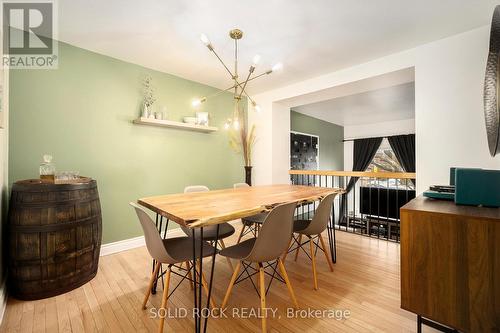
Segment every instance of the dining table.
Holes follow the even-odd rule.
[[[210,309],[210,304],[217,251],[214,251],[211,263],[206,307],[202,309],[202,283],[197,276],[201,277],[203,273],[203,246],[199,246],[200,253],[196,253],[196,240],[203,244],[203,228],[212,225],[217,225],[215,245],[218,241],[220,224],[251,216],[260,213],[268,212],[280,204],[295,202],[298,207],[319,201],[326,196],[332,193],[342,194],[344,190],[340,188],[332,188],[298,185],[280,184],[278,185],[271,185],[251,186],[242,188],[214,190],[205,192],[197,192],[159,195],[138,199],[138,203],[156,213],[156,225],[160,233],[163,229],[163,238],[167,237],[168,224],[171,221],[177,224],[189,227],[192,231],[191,237],[193,241],[192,254],[193,262],[199,261],[198,273],[195,265],[193,265],[194,272],[193,277],[195,287],[193,312],[195,328],[195,332],[206,332],[209,316],[202,316],[203,309]],[[200,234],[198,238],[193,237],[198,227]],[[332,240],[329,233],[330,247],[332,246]],[[156,286],[155,282],[152,292],[155,292]]]

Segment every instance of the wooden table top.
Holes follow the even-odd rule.
[[[320,199],[331,193],[343,193],[344,189],[293,185],[267,185],[233,189],[227,189],[204,192],[183,193],[157,196],[139,199],[138,203],[163,216],[180,224],[196,227],[226,222],[271,210],[275,205],[291,202],[312,202]]]

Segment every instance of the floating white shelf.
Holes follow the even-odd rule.
[[[152,126],[165,127],[181,129],[208,133],[217,131],[218,129],[217,127],[213,127],[201,125],[191,124],[180,122],[168,120],[161,120],[141,117],[132,121],[136,124],[147,125]]]

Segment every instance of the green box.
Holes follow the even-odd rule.
[[[455,173],[455,204],[494,207],[500,207],[500,170],[491,170],[467,168],[456,168]]]

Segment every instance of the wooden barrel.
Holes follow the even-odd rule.
[[[83,182],[72,184],[59,184],[49,183],[39,180],[26,180],[16,182],[13,186],[10,201],[8,233],[9,237],[8,271],[9,275],[8,283],[10,295],[23,300],[41,299],[65,293],[84,284],[93,278],[97,274],[102,232],[102,224],[101,211],[96,181],[86,178]]]

